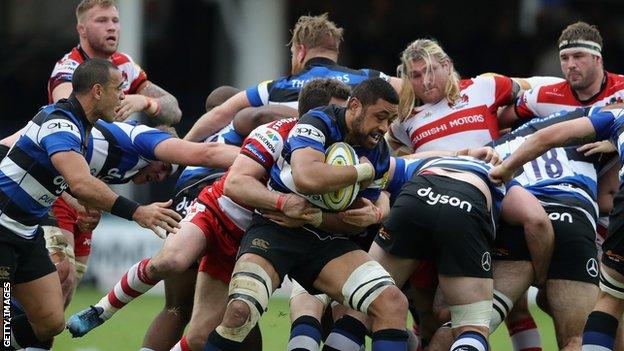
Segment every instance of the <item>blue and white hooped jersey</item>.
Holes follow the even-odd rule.
[[[247,98],[253,107],[257,107],[272,104],[281,104],[296,109],[298,108],[298,99],[299,93],[305,84],[312,79],[334,78],[352,87],[367,79],[380,77],[389,81],[390,77],[381,72],[370,69],[364,69],[356,70],[341,66],[328,58],[320,57],[310,59],[306,62],[304,71],[300,73],[283,77],[278,79],[265,81],[255,86],[250,87],[246,91]]]
[[[161,142],[172,137],[169,133],[133,122],[119,122],[107,123],[99,119],[92,129],[86,157],[90,167],[91,174],[109,184],[117,184],[126,183],[143,168],[156,159],[154,152],[157,145]]]
[[[597,197],[597,181],[600,164],[600,155],[585,156],[582,152],[577,152],[577,146],[553,148],[534,160],[525,164],[520,172],[509,185],[521,185],[534,195],[546,206],[550,204],[573,207],[585,213],[594,225],[598,214]],[[513,131],[498,139],[490,143],[504,159],[512,153],[526,140],[530,141],[531,135],[539,130],[557,123],[582,117],[587,113],[587,109],[582,108],[571,112],[563,111],[544,118],[535,118]]]
[[[292,176],[290,165],[290,159],[293,152],[300,148],[310,147],[324,153],[329,146],[337,142],[344,141],[347,131],[345,120],[345,108],[332,105],[313,109],[303,115],[291,130],[285,143],[280,157],[271,169],[269,186],[277,191],[288,193],[293,192],[297,193]],[[390,155],[389,147],[383,138],[377,144],[375,148],[370,150],[359,146],[353,146],[356,153],[359,157],[365,156],[374,166],[376,175],[373,183],[368,188],[361,190],[358,196],[365,197],[374,202],[380,196],[382,184],[389,169]]]
[[[590,109],[587,114],[596,132],[596,140],[609,140],[617,147],[620,158],[620,161],[624,161],[624,108],[619,108],[617,109],[606,107],[594,107]],[[624,167],[619,171],[620,179],[620,183],[624,183]]]
[[[180,175],[176,183],[174,193],[177,193],[198,181],[211,174],[221,174],[225,172],[225,170],[198,166],[187,166]],[[216,142],[230,145],[241,146],[245,137],[237,132],[234,127],[233,122],[230,122],[229,124],[205,140],[205,142]]]
[[[55,104],[44,106],[20,132],[20,136],[5,158],[0,162],[0,224],[14,233],[24,238],[31,239],[36,235],[39,223],[45,218],[52,204],[69,186],[62,175],[56,170],[51,161],[52,155],[59,152],[74,151],[84,156],[86,149],[86,131],[89,124],[84,112],[77,99],[72,95],[67,99],[61,100]]]

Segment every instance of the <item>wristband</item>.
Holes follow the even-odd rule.
[[[359,182],[372,179],[374,175],[374,170],[373,166],[369,163],[365,162],[354,166],[356,170],[357,174],[357,182]]]
[[[286,200],[286,195],[284,194],[280,194],[277,199],[275,207],[277,210],[282,211],[283,209],[284,204]]]
[[[145,111],[149,114],[154,117],[158,115],[160,112],[160,103],[158,99],[154,99],[149,97],[146,97],[147,103],[147,107],[146,105]],[[156,108],[154,112],[152,113],[150,113],[150,111],[152,107],[152,105],[156,105]]]
[[[136,202],[132,200],[126,198],[122,196],[118,196],[113,205],[111,209],[110,213],[119,217],[124,218],[128,220],[133,220],[133,216],[137,209],[140,205]]]

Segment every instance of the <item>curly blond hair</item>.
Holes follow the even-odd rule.
[[[399,119],[403,121],[411,116],[411,112],[415,106],[419,106],[423,104],[415,95],[409,80],[408,71],[408,63],[418,60],[424,60],[426,64],[425,80],[431,71],[431,67],[433,60],[440,63],[447,60],[451,63],[453,62],[442,48],[438,42],[432,39],[417,39],[408,45],[401,55],[401,63],[397,68],[397,74],[402,80],[402,86],[400,94],[399,113]],[[446,82],[444,90],[445,97],[449,103],[453,104],[460,98],[460,88],[459,86],[460,76],[453,67]]]

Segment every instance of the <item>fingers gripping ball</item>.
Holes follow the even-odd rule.
[[[342,211],[351,205],[357,196],[360,189],[359,182],[353,184],[333,192],[319,195],[308,195],[308,200],[315,205],[331,211]],[[349,144],[342,142],[333,143],[326,151],[325,156],[325,163],[335,166],[353,166],[359,164],[358,156],[353,148]]]

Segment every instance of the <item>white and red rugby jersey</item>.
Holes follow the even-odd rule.
[[[289,132],[297,122],[297,118],[289,118],[275,121],[258,127],[251,132],[249,136],[245,139],[241,148],[241,153],[249,157],[260,164],[267,170],[267,174],[262,181],[264,182],[268,181],[268,172],[281,155],[282,149]],[[252,214],[252,210],[250,207],[238,204],[224,194],[224,184],[228,174],[227,172],[223,177],[216,181],[210,186],[203,189],[199,197],[215,210],[214,213],[220,221],[231,222],[241,229],[245,231],[251,222]]]
[[[70,52],[63,56],[55,65],[51,75],[48,81],[48,102],[52,104],[52,91],[60,84],[66,82],[71,82],[73,74],[78,65],[90,57],[78,46],[73,48]],[[136,94],[139,86],[147,80],[147,75],[138,64],[135,63],[129,55],[119,52],[115,52],[111,58],[112,63],[121,70],[124,81],[122,88],[125,94]]]
[[[445,150],[456,150],[466,148],[482,146],[499,136],[497,109],[501,106],[513,103],[512,89],[513,83],[510,78],[503,76],[480,76],[475,78],[460,80],[460,98],[454,105],[450,105],[446,98],[435,104],[426,104],[415,108],[412,116],[401,122],[397,120],[390,126],[390,136],[399,142],[409,147],[414,151]]]
[[[543,85],[527,91],[522,94],[518,99],[516,103],[515,110],[517,115],[522,118],[532,118],[535,116],[544,117],[563,110],[569,111],[581,107],[595,106],[597,107],[611,104],[624,102],[624,76],[606,72],[606,80],[601,87],[600,91],[593,97],[585,101],[581,101],[578,99],[567,81],[560,82],[555,84]]]

